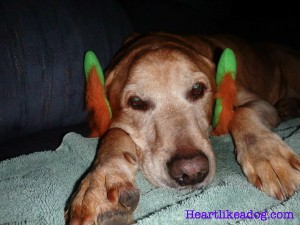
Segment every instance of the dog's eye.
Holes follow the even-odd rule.
[[[206,87],[203,83],[199,82],[198,82],[193,85],[189,95],[189,99],[193,101],[197,100],[198,99],[202,98],[207,88]]]
[[[147,110],[148,106],[146,102],[143,101],[140,97],[136,96],[131,96],[133,97],[130,97],[128,101],[128,105],[132,108],[136,110],[143,110],[143,111]]]

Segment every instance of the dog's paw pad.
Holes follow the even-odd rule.
[[[123,206],[127,208],[130,212],[133,212],[136,208],[138,204],[140,196],[140,193],[138,189],[121,189],[119,195],[119,203]]]
[[[97,224],[100,225],[126,225],[130,224],[131,220],[131,217],[129,213],[125,211],[121,210],[119,211],[110,211],[103,214],[100,214],[97,219]]]

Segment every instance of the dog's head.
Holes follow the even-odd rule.
[[[196,188],[206,185],[211,182],[215,172],[215,160],[209,139],[210,124],[214,100],[215,83],[214,78],[214,64],[206,57],[209,53],[208,47],[203,43],[199,42],[194,46],[190,45],[186,40],[175,36],[160,34],[155,34],[144,37],[138,37],[129,41],[115,58],[106,72],[107,79],[106,88],[113,113],[111,127],[118,127],[127,132],[136,144],[141,169],[145,176],[155,185],[180,189],[189,188]]]

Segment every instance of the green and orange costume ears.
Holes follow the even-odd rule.
[[[105,81],[103,71],[96,56],[91,50],[85,53],[84,64],[84,68],[86,80],[86,103],[87,109],[90,113],[90,118],[89,120],[91,132],[90,137],[101,137],[108,129],[112,115],[112,113],[109,102],[107,98],[104,85]],[[213,135],[220,135],[228,133],[229,125],[234,115],[234,104],[237,92],[235,84],[236,72],[236,59],[232,50],[227,48],[224,51],[221,56],[217,67],[216,80],[217,91],[213,117]]]
[[[90,137],[99,137],[103,135],[107,130],[109,126],[112,115],[111,109],[106,95],[105,88],[105,83],[104,74],[99,62],[96,56],[92,51],[88,51],[85,55],[84,60],[84,68],[86,80],[86,107],[90,114],[89,124],[91,131]]]
[[[231,49],[227,48],[223,52],[218,63],[216,77],[216,83],[217,89],[216,98],[213,117],[213,135],[220,135],[228,133],[229,125],[234,115],[234,104],[236,97],[237,92],[235,84],[236,75],[237,67],[236,59],[234,53]]]

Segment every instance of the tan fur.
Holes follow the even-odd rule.
[[[237,58],[237,84],[238,94],[235,104],[236,112],[229,129],[235,143],[237,159],[249,181],[269,195],[282,200],[287,198],[300,188],[300,158],[277,136],[269,130],[278,125],[280,119],[273,105],[280,100],[293,98],[295,103],[299,100],[300,82],[300,56],[283,47],[271,45],[252,46],[235,37],[227,36],[202,37],[198,36],[179,36],[171,34],[150,34],[146,36],[136,35],[128,40],[123,48],[115,58],[106,72],[107,79],[106,88],[113,113],[112,122],[99,151],[92,170],[82,182],[73,200],[69,210],[69,217],[71,224],[87,224],[94,221],[98,224],[110,224],[105,222],[107,215],[120,216],[120,211],[124,210],[124,203],[120,199],[120,191],[135,189],[135,174],[138,167],[153,185],[179,189],[197,188],[209,184],[213,179],[215,172],[215,159],[209,138],[215,90],[215,58],[217,50],[229,47],[233,49]],[[181,185],[169,175],[168,166],[175,156],[183,159],[172,167],[172,171],[178,172],[176,165],[182,165],[188,157],[201,162],[207,158],[209,166],[207,175],[203,181],[189,185]],[[197,81],[206,86],[204,96],[194,102],[189,99],[190,90]],[[142,110],[133,109],[128,102],[132,96],[139,96],[148,106]],[[126,216],[124,224],[129,223]],[[133,213],[129,209],[128,214]],[[197,155],[201,151],[201,156]]]

